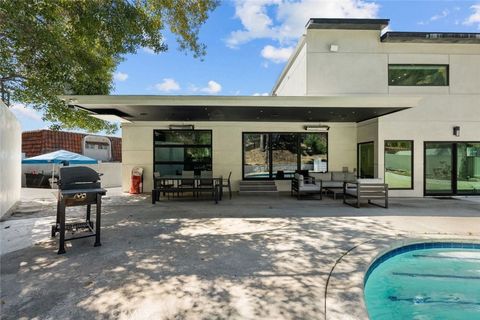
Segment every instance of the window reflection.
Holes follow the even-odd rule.
[[[201,171],[212,171],[212,132],[208,130],[154,130],[154,170],[162,175],[177,175],[181,174],[183,170],[196,171],[196,175]]]
[[[480,193],[480,143],[457,143],[457,189],[459,193],[477,194]]]
[[[389,86],[448,86],[449,79],[448,78],[448,65],[389,65]]]
[[[271,133],[243,133],[243,158],[244,168],[243,170],[244,178],[274,179],[292,178],[295,172],[300,169],[319,172],[327,172],[328,136],[326,132],[310,133],[283,133],[273,132]]]
[[[412,167],[413,153],[413,141],[385,141],[385,181],[389,186],[389,188],[396,189],[412,189],[413,187]]]

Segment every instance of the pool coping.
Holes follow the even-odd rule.
[[[393,256],[404,252],[411,251],[406,249],[402,252],[402,247],[411,247],[421,249],[425,248],[425,244],[443,243],[463,243],[476,244],[480,245],[480,240],[477,236],[431,235],[426,235],[411,237],[413,235],[397,235],[397,237],[388,239],[372,239],[353,246],[342,255],[332,269],[325,291],[325,319],[369,319],[364,298],[364,287],[367,277],[367,273],[371,273],[374,269],[372,265],[381,263],[376,261],[380,258],[384,257],[382,262]],[[392,251],[392,255],[388,254]]]

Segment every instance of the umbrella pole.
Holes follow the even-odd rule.
[[[54,177],[55,163],[52,163],[52,178],[51,187],[53,190],[54,182]]]

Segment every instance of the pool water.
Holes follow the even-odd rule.
[[[398,254],[378,264],[371,272],[367,273],[368,278],[365,284],[365,299],[369,316],[371,320],[386,319],[433,319],[437,320],[446,319],[480,319],[480,249],[433,249],[415,250]]]

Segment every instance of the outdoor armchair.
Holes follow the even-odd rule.
[[[388,208],[388,185],[384,183],[382,179],[359,179],[355,182],[344,182],[343,190],[344,198],[343,203],[359,208],[362,201],[366,200],[368,204],[370,204],[386,208]],[[384,203],[383,205],[373,202],[379,200]],[[347,200],[353,198],[356,200],[353,202],[347,201]]]
[[[293,178],[291,184],[291,195],[297,197],[297,199],[301,199],[301,195],[318,194],[321,201],[322,197],[322,181],[316,181],[314,177],[306,176],[301,175],[303,174],[296,173]]]

